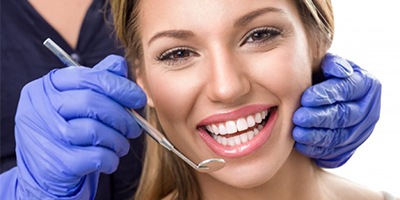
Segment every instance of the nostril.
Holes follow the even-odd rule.
[[[231,103],[243,98],[243,97],[247,95],[250,91],[251,86],[250,81],[245,78],[243,78],[237,77],[240,79],[236,80],[232,80],[236,78],[228,77],[224,77],[217,81],[211,82],[207,85],[207,95],[209,99],[215,102]],[[223,79],[225,80],[220,80]]]

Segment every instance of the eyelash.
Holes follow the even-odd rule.
[[[195,51],[190,48],[186,47],[179,47],[171,49],[170,49],[164,52],[156,58],[157,61],[164,62],[168,65],[174,65],[182,63],[186,61],[191,56],[197,56],[198,54],[194,52]],[[171,57],[173,56],[179,56],[177,57]],[[179,54],[179,55],[176,54],[180,53]]]
[[[281,34],[281,30],[277,29],[278,28],[264,27],[259,27],[261,28],[256,28],[247,33],[244,38],[245,38],[243,42],[240,43],[240,46],[247,44],[258,46],[262,46],[269,42],[270,42]],[[156,58],[157,61],[165,63],[167,65],[178,65],[185,62],[186,61],[192,56],[198,56],[198,55],[193,49],[186,47],[175,47],[177,48],[170,49],[162,53],[158,56]],[[251,39],[254,41],[249,41],[255,34],[259,34],[263,37],[260,39]],[[263,35],[260,34],[265,34]]]
[[[240,46],[242,46],[246,44],[246,43],[249,44],[259,46],[265,45],[266,43],[270,42],[274,39],[281,35],[282,32],[279,29],[270,27],[259,27],[261,28],[256,28],[247,33],[244,38],[245,38],[243,42],[240,43]],[[259,34],[262,36],[262,38],[260,39],[253,39],[250,37],[254,37],[255,34]],[[249,41],[249,39],[251,39],[254,41]],[[265,34],[263,35],[261,35],[261,34]]]

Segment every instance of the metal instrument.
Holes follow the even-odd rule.
[[[207,159],[203,161],[198,164],[196,164],[176,149],[174,147],[166,138],[166,137],[155,128],[135,111],[131,109],[126,108],[136,121],[145,131],[145,132],[165,148],[171,151],[188,164],[192,167],[198,171],[203,172],[212,172],[220,169],[225,166],[225,160],[219,158],[215,158]],[[51,51],[67,66],[79,66],[79,64],[75,61],[61,48],[53,41],[49,38],[44,41],[44,45]]]

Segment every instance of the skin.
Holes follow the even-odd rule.
[[[42,17],[62,36],[71,47],[71,48],[75,49],[77,45],[80,31],[82,23],[86,13],[93,1],[94,0],[58,0],[54,1],[50,0],[28,0],[29,2]]]
[[[307,158],[293,150],[294,141],[291,137],[293,112],[298,108],[302,92],[311,85],[311,77],[313,70],[312,49],[295,5],[290,0],[260,0],[250,3],[246,1],[210,0],[195,1],[181,0],[171,0],[165,1],[147,0],[141,2],[140,29],[144,54],[143,65],[138,71],[137,82],[147,93],[149,106],[155,107],[161,124],[171,142],[183,153],[197,162],[211,157],[220,157],[226,160],[227,164],[223,169],[209,174],[198,173],[197,177],[204,194],[205,199],[263,199],[267,196],[273,199],[330,199],[341,198],[331,189],[336,177],[329,175],[317,167]],[[271,131],[271,135],[261,146],[250,153],[234,157],[227,157],[211,150],[199,134],[199,124],[208,117],[218,114],[234,112],[256,105],[275,107],[277,117]]]

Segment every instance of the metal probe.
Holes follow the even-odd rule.
[[[125,108],[133,117],[140,126],[144,129],[146,133],[159,143],[162,146],[175,154],[184,161],[192,167],[198,171],[203,172],[212,172],[220,169],[225,166],[225,160],[220,158],[214,158],[208,159],[203,161],[198,164],[196,164],[176,149],[174,147],[166,138],[166,137],[155,128],[135,111],[132,109]],[[52,51],[66,66],[79,66],[79,64],[75,61],[61,48],[53,41],[49,38],[44,41],[43,45]]]

